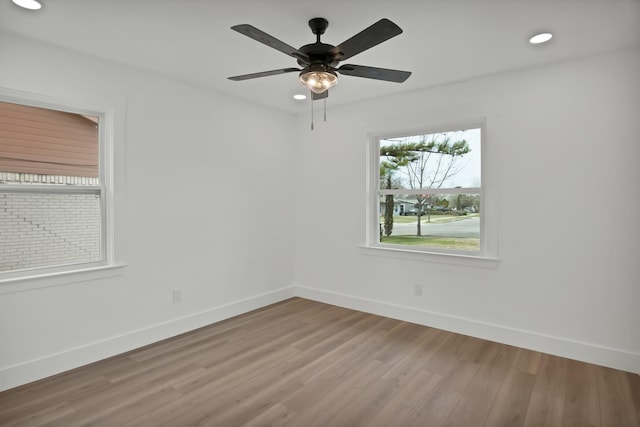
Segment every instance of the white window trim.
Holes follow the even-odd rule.
[[[103,279],[122,275],[125,264],[113,264],[109,265],[105,265],[90,267],[84,265],[80,268],[73,269],[68,266],[62,266],[66,269],[59,271],[51,271],[52,269],[45,273],[28,275],[0,280],[0,295],[16,293],[37,289],[69,285]],[[72,266],[78,267],[78,264]]]
[[[365,244],[360,246],[360,250],[363,255],[369,255],[415,261],[421,261],[487,268],[497,268],[499,263],[497,255],[497,211],[494,197],[489,197],[487,187],[492,185],[487,178],[487,129],[488,123],[485,117],[454,122],[391,133],[370,133],[367,138],[366,145],[367,190],[366,213],[366,235]],[[430,193],[437,194],[467,193],[471,190],[479,192],[481,196],[480,213],[480,250],[472,252],[447,250],[428,247],[424,248],[418,248],[401,245],[383,244],[379,242],[379,220],[378,216],[379,200],[379,146],[380,140],[396,138],[408,135],[430,134],[470,128],[481,128],[481,188],[428,189]],[[400,189],[384,191],[390,194],[423,194],[425,189]]]
[[[91,107],[71,101],[30,93],[0,87],[0,101],[79,114],[99,117],[99,160],[100,186],[79,186],[59,188],[43,185],[34,185],[24,186],[8,184],[2,184],[0,191],[41,191],[65,193],[77,192],[82,193],[101,192],[102,214],[102,247],[103,259],[97,262],[91,262],[0,272],[0,294],[65,284],[70,281],[74,283],[78,281],[65,276],[72,275],[85,281],[98,279],[120,274],[121,268],[127,265],[120,259],[122,255],[116,252],[116,240],[114,180],[115,108]]]

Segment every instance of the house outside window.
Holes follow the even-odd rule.
[[[8,102],[0,101],[0,279],[9,279],[102,266],[109,262],[109,247],[107,228],[108,183],[106,165],[105,131],[102,127],[103,113],[91,111],[76,111],[22,104],[14,101]]]
[[[484,122],[480,121],[474,123],[429,129],[423,131],[400,133],[393,135],[372,137],[369,143],[369,182],[368,247],[427,253],[485,257],[487,253],[482,182],[482,149],[484,142]]]

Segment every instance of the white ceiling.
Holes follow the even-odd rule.
[[[404,33],[346,61],[355,64],[412,71],[413,75],[403,84],[342,76],[337,87],[331,90],[329,102],[335,106],[504,71],[540,65],[591,54],[640,46],[640,0],[322,0],[41,0],[44,5],[40,11],[31,12],[18,8],[9,0],[0,0],[0,29],[70,49],[176,78],[288,112],[307,112],[308,101],[293,101],[292,94],[303,91],[295,73],[237,82],[227,80],[228,76],[296,66],[294,59],[231,30],[232,25],[246,23],[257,27],[290,45],[297,47],[316,41],[306,22],[312,17],[324,17],[330,22],[322,42],[336,45],[382,18],[388,18],[400,26]],[[528,37],[539,30],[550,30],[555,38],[548,45],[532,46],[527,43]]]

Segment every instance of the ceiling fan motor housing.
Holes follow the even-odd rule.
[[[339,62],[335,59],[336,55],[336,48],[332,45],[316,42],[318,43],[309,44],[301,47],[299,51],[305,54],[309,58],[309,62],[298,59],[297,61],[300,66],[304,67],[308,65],[324,64],[330,67],[336,67]]]

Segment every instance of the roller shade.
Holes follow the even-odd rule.
[[[91,177],[98,177],[99,155],[98,121],[95,117],[5,102],[0,102],[0,172],[27,173],[34,174]]]

